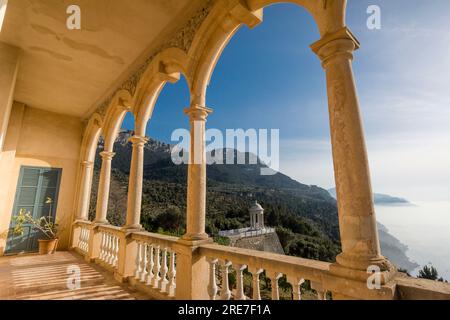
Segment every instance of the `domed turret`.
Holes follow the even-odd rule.
[[[253,205],[249,210],[250,216],[250,229],[253,230],[259,230],[264,228],[264,210],[260,204],[256,201]]]

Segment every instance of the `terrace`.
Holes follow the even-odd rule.
[[[263,8],[277,2],[273,0],[179,0],[170,2],[135,0],[132,12],[119,0],[110,1],[108,20],[100,15],[103,11],[98,2],[89,1],[91,16],[86,16],[89,32],[77,33],[65,27],[66,10],[61,1],[7,1],[5,20],[0,35],[0,127],[1,141],[0,174],[3,182],[0,186],[0,234],[7,234],[13,213],[20,207],[30,207],[37,212],[44,206],[37,194],[51,192],[58,195],[58,206],[53,208],[56,218],[65,229],[60,238],[60,252],[48,256],[28,255],[0,257],[0,298],[11,299],[236,299],[281,299],[280,285],[283,280],[290,284],[289,298],[294,300],[311,299],[450,299],[449,284],[411,278],[399,273],[380,251],[366,149],[352,67],[353,53],[361,45],[345,23],[345,1],[292,0],[311,14],[317,24],[321,38],[310,47],[321,61],[326,73],[342,250],[335,263],[324,262],[218,245],[205,232],[206,208],[206,150],[205,135],[206,119],[213,109],[206,107],[206,91],[212,72],[224,48],[237,30],[244,24],[252,28],[263,22]],[[145,129],[161,90],[167,82],[176,82],[183,74],[189,84],[191,105],[185,111],[191,123],[191,145],[187,187],[186,234],[180,238],[150,233],[143,230],[140,219],[141,209]],[[111,226],[107,219],[114,142],[127,111],[135,117],[135,134],[130,140],[133,146],[128,189],[126,223],[120,227]],[[95,220],[89,222],[88,215],[95,153],[100,136],[104,138]],[[0,235],[0,254],[13,252],[15,243]],[[80,288],[72,288],[66,281],[76,274],[77,266],[80,271]],[[25,190],[35,192],[32,204],[21,198]],[[122,21],[130,21],[125,31]],[[102,29],[96,24],[103,20]]]

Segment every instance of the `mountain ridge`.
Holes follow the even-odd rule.
[[[395,205],[400,204],[407,205],[411,205],[413,204],[406,199],[385,194],[377,193],[373,193],[374,204],[379,205]],[[336,188],[331,188],[327,190],[332,197],[336,199]]]

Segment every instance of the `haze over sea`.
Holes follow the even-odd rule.
[[[414,202],[414,205],[406,205],[388,206],[376,205],[377,220],[387,227],[390,233],[397,238],[403,243],[410,248],[406,253],[409,258],[422,266],[431,263],[438,271],[440,276],[449,281],[450,279],[450,201],[441,202]],[[416,276],[419,268],[413,271],[412,276]]]

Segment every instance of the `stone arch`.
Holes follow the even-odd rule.
[[[315,21],[321,37],[325,36],[326,34],[335,32],[344,27],[345,25],[345,13],[347,0],[289,0],[285,1],[279,0],[247,0],[247,4],[250,11],[258,10],[274,4],[283,3],[289,3],[296,4],[305,9],[312,16]]]
[[[188,86],[190,86],[189,80],[187,76],[188,57],[185,52],[177,48],[169,48],[156,55],[147,68],[137,87],[135,95],[135,104],[133,110],[135,117],[135,121],[136,135],[141,136],[145,136],[146,125],[151,116],[158,97],[167,82],[176,83],[180,78],[181,74],[185,75],[188,82]]]
[[[105,115],[103,132],[104,136],[104,150],[109,152],[113,152],[113,146],[121,125],[125,116],[128,111],[132,111],[133,102],[133,98],[127,90],[120,90],[115,94],[110,103]]]
[[[81,161],[88,161],[93,162],[95,159],[95,154],[98,141],[103,131],[103,120],[100,114],[94,113],[90,118],[85,130],[83,137],[81,155]]]
[[[335,32],[345,27],[345,16],[346,0],[291,0],[287,1],[273,0],[249,0],[245,1],[236,0],[225,2],[218,2],[205,20],[195,36],[191,47],[189,53],[191,60],[189,71],[192,81],[192,104],[205,105],[206,91],[215,67],[224,49],[229,42],[242,25],[246,25],[251,28],[253,28],[263,21],[263,11],[265,7],[275,4],[285,2],[296,4],[304,8],[313,18],[322,37],[327,34]]]
[[[93,170],[98,141],[103,130],[103,119],[99,113],[94,113],[90,118],[85,128],[81,147],[80,158],[80,168],[78,180],[78,185],[75,206],[75,214],[78,220],[88,220],[88,215],[91,191],[92,184]]]

